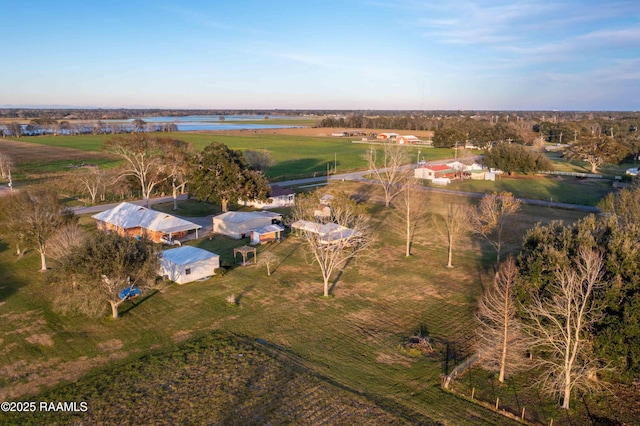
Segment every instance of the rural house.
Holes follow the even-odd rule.
[[[460,171],[451,168],[447,165],[426,165],[414,169],[414,177],[419,179],[423,179],[432,180],[440,178],[459,179],[460,177]]]
[[[127,202],[124,202],[115,207],[92,216],[96,220],[98,229],[107,232],[117,232],[120,236],[140,237],[144,236],[157,243],[171,243],[175,240],[184,239],[192,230],[195,234],[196,239],[198,236],[198,231],[201,226],[183,219],[161,212],[153,210]]]
[[[410,144],[419,144],[423,142],[416,136],[412,135],[401,135],[403,136],[398,136],[396,139],[396,143],[399,144],[403,145]]]
[[[182,284],[213,276],[215,269],[220,267],[220,262],[219,255],[202,249],[190,246],[184,246],[164,251],[161,256],[160,263],[160,275],[179,284]]]
[[[249,235],[252,230],[282,221],[282,215],[276,213],[264,211],[247,212],[231,211],[213,217],[213,232],[218,233],[237,239],[244,238]]]
[[[250,206],[262,209],[267,209],[293,206],[295,202],[295,195],[294,191],[288,188],[283,188],[275,184],[271,186],[271,194],[266,202],[256,200],[246,201],[239,200],[238,205]]]

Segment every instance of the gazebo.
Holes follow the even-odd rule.
[[[241,254],[243,259],[241,265],[246,267],[247,263],[247,258],[249,253],[253,253],[254,257],[254,263],[257,263],[257,251],[255,247],[251,247],[246,245],[236,248],[234,248],[234,259],[236,258],[236,254],[239,253]]]

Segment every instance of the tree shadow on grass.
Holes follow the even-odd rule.
[[[139,297],[133,298],[123,303],[120,308],[118,312],[119,317],[125,316],[127,314],[132,310],[154,296],[161,292],[158,290],[154,290]]]

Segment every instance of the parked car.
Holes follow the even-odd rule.
[[[127,300],[129,299],[137,297],[141,295],[141,291],[138,287],[134,286],[129,286],[125,288],[119,293],[120,300],[121,299]]]

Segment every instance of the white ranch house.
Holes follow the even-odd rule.
[[[162,253],[160,261],[160,273],[163,277],[179,284],[183,284],[213,276],[215,269],[220,267],[220,258],[217,254],[198,248],[190,246],[183,246],[181,247],[167,250]]]

